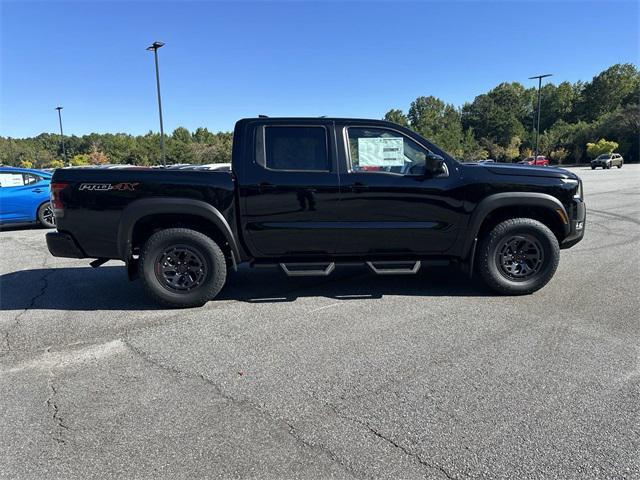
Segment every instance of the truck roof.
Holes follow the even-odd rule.
[[[400,125],[380,119],[355,118],[343,117],[326,117],[322,116],[318,117],[273,117],[263,116],[261,117],[251,117],[240,119],[237,123],[251,121],[263,121],[268,122],[272,121],[276,122],[289,121],[310,123],[314,122],[333,121],[343,123],[367,123],[384,124],[398,126]]]

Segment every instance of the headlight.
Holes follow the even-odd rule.
[[[576,185],[577,183],[577,188],[574,195],[574,198],[578,198],[582,200],[583,198],[583,194],[582,181],[577,179],[562,179],[562,182],[568,184]]]

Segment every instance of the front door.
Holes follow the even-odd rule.
[[[460,189],[454,162],[446,161],[443,171],[435,171],[431,151],[399,130],[376,126],[345,125],[337,129],[345,146],[344,172],[341,171],[341,217],[345,230],[336,249],[339,253],[349,255],[387,255],[391,256],[441,254],[451,247],[456,238],[462,206],[462,193]]]
[[[322,256],[334,253],[336,245],[335,224],[339,210],[339,179],[337,169],[333,123],[328,121],[320,124],[316,121],[308,124],[301,120],[299,123],[269,123],[256,125],[254,133],[254,161],[247,159],[240,187],[243,210],[243,230],[252,250],[262,256]]]

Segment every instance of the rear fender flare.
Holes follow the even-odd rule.
[[[570,234],[570,224],[565,222],[562,217],[563,214],[565,220],[569,218],[566,210],[562,203],[556,198],[548,194],[531,192],[508,192],[490,195],[481,201],[471,215],[467,227],[467,232],[465,242],[463,246],[463,258],[467,257],[485,219],[491,212],[503,207],[514,206],[531,206],[542,207],[548,209],[555,215],[559,216],[563,225],[565,237]],[[562,211],[562,215],[557,212]]]
[[[198,216],[212,223],[221,233],[230,246],[235,259],[241,258],[235,237],[229,224],[219,210],[207,203],[199,200],[167,197],[159,198],[140,199],[131,203],[124,209],[119,223],[117,240],[118,244],[118,253],[121,259],[127,262],[131,256],[133,231],[137,222],[144,217],[159,214],[181,214]]]

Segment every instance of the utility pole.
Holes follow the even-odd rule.
[[[166,166],[166,159],[164,141],[163,119],[162,112],[161,100],[160,85],[159,73],[158,56],[158,49],[165,45],[164,42],[156,41],[150,46],[146,50],[154,52],[155,64],[156,77],[157,89],[157,94],[159,114],[160,124],[160,141],[162,160],[163,166],[167,167]]]
[[[58,112],[59,120],[60,132],[61,144],[63,156],[65,163],[67,163],[67,160],[65,148],[63,130],[61,116],[61,111],[64,107],[59,106],[55,108]]]
[[[539,81],[537,101],[537,117],[536,138],[535,155],[534,159],[537,160],[539,153],[539,139],[540,119],[541,97],[541,84],[542,78],[550,77],[553,74],[544,74],[536,76],[530,77],[528,79],[538,79]]]

